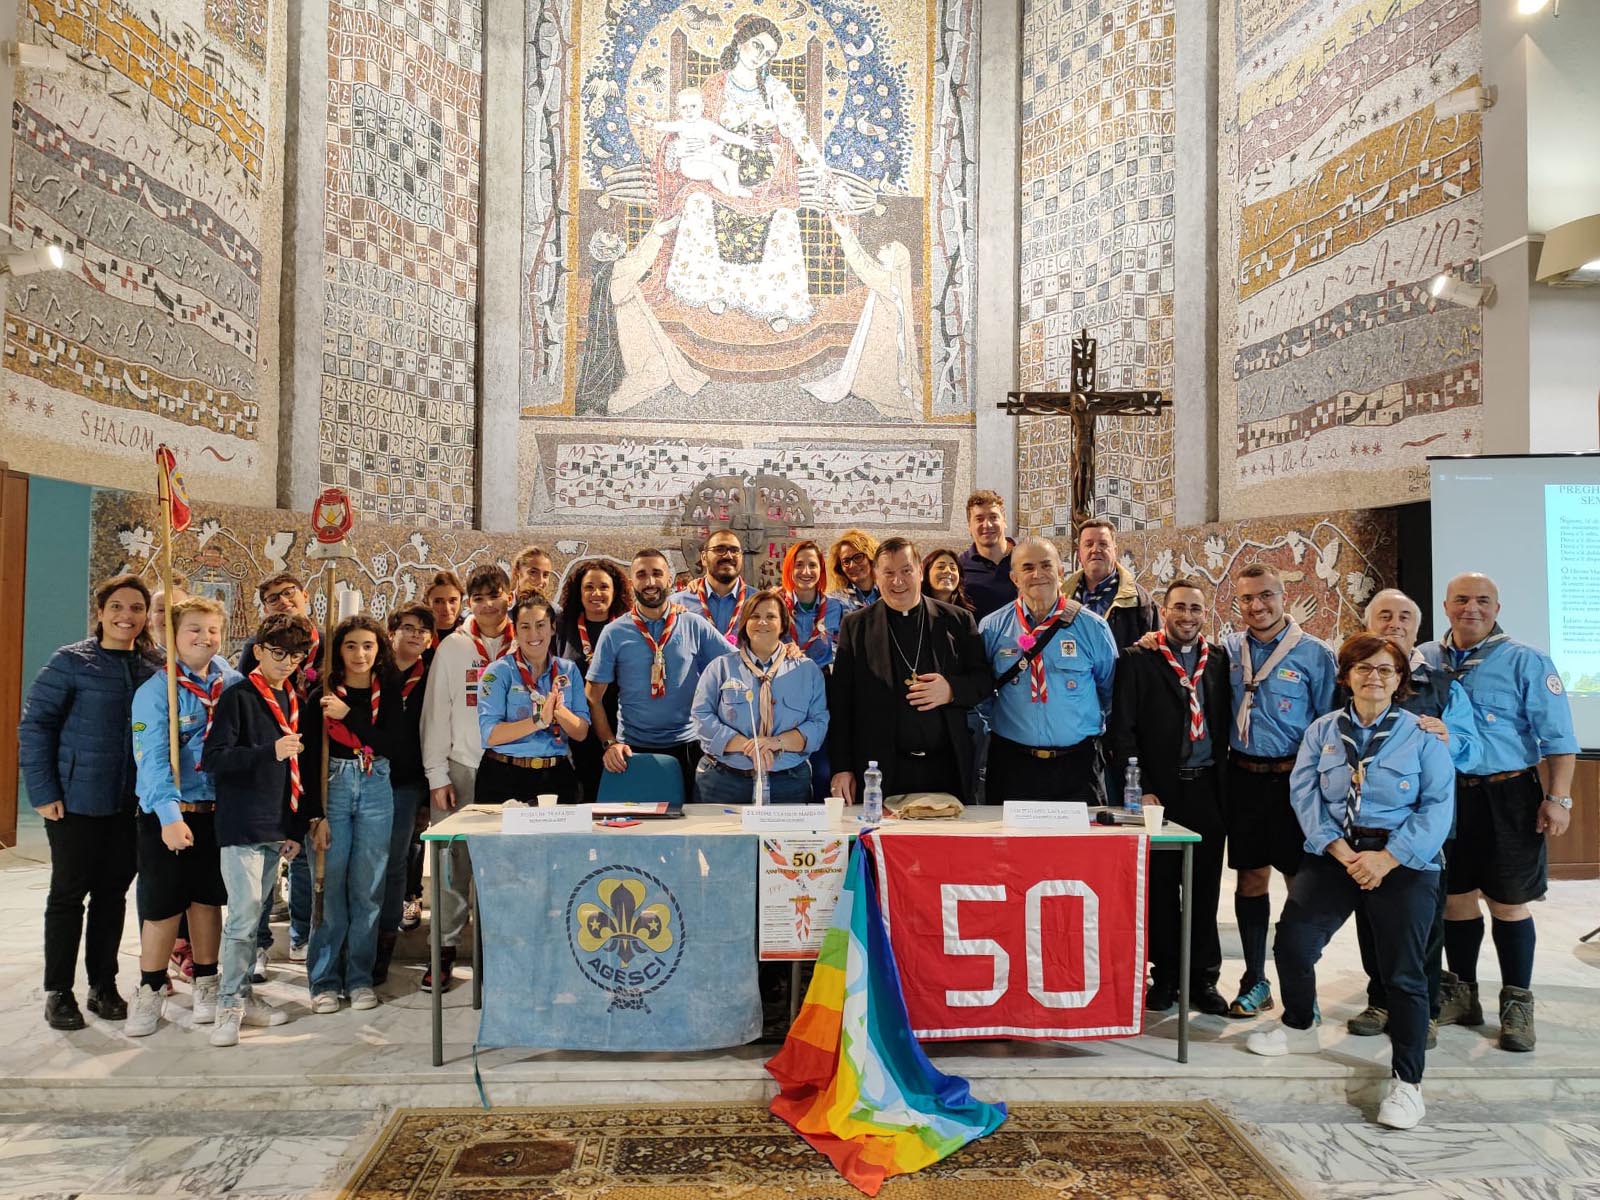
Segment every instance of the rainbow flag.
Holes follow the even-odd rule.
[[[918,1171],[998,1128],[1006,1116],[1004,1105],[974,1100],[965,1081],[936,1071],[911,1033],[898,973],[867,864],[868,833],[853,848],[844,888],[822,947],[805,1001],[780,1052],[765,1065],[781,1088],[770,1109],[831,1161],[848,1182],[873,1197],[888,1177]]]

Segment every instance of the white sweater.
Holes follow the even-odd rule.
[[[511,648],[512,628],[507,624],[500,639],[482,638],[491,659],[482,659],[464,624],[439,644],[430,671],[421,720],[421,744],[424,769],[430,789],[449,785],[448,760],[476,770],[480,762],[483,750],[475,702],[477,674]]]

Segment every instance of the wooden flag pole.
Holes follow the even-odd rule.
[[[174,789],[181,789],[178,692],[172,596],[173,590],[172,542],[173,538],[172,499],[166,468],[158,461],[158,493],[164,521],[163,584],[169,748],[169,753]]]
[[[333,632],[338,623],[335,602],[335,580],[338,559],[355,557],[354,549],[347,539],[353,520],[353,509],[348,495],[340,489],[328,488],[319,496],[313,508],[312,522],[315,539],[307,552],[308,558],[325,562],[323,593],[325,604],[321,682],[325,693],[331,676],[334,652]],[[314,886],[312,910],[312,925],[321,924],[325,895],[326,850],[318,849],[314,864]],[[330,765],[326,716],[320,722],[321,768],[319,782],[321,804],[326,828]]]

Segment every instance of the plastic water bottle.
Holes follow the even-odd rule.
[[[1142,814],[1143,806],[1142,797],[1143,793],[1140,777],[1140,770],[1137,757],[1130,757],[1127,764],[1123,794],[1123,807],[1126,812],[1133,814]]]
[[[876,761],[871,760],[864,775],[863,812],[862,820],[866,824],[875,826],[883,821],[883,801],[882,774]]]

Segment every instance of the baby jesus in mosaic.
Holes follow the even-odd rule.
[[[757,143],[748,137],[729,131],[716,122],[704,117],[704,100],[699,88],[685,88],[677,95],[677,120],[654,122],[655,129],[675,135],[667,149],[666,164],[670,170],[675,162],[677,170],[685,179],[708,182],[719,191],[732,197],[749,198],[753,192],[739,183],[739,164],[725,155],[721,148],[723,144],[732,144],[752,150],[757,149]]]

